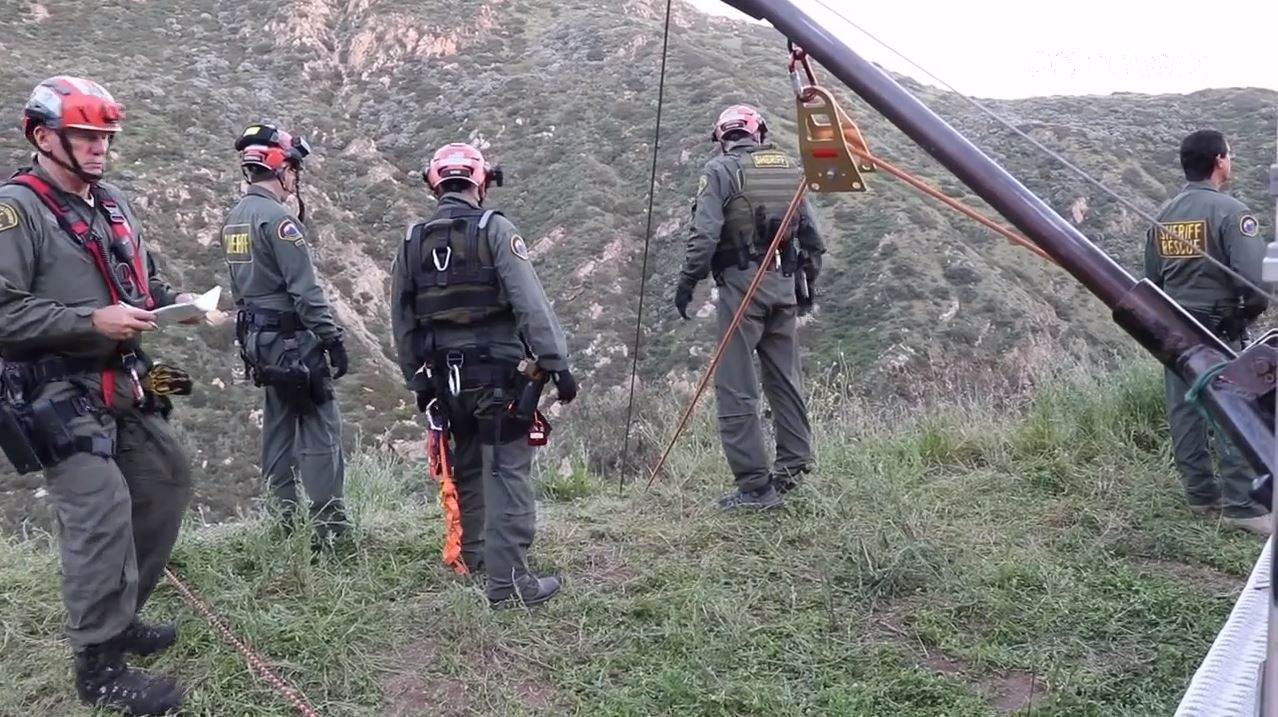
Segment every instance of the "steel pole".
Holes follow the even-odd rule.
[[[1152,283],[1136,279],[1004,169],[887,74],[854,52],[802,9],[787,0],[723,0],[728,4],[756,18],[765,19],[808,53],[963,182],[1052,257],[1113,311],[1113,319],[1172,371],[1190,385],[1209,370],[1236,357],[1236,352],[1204,327]],[[1272,476],[1275,472],[1273,412],[1251,396],[1221,389],[1221,381],[1213,381],[1202,394],[1202,401],[1217,418],[1225,432],[1257,471]]]

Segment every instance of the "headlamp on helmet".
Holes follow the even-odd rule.
[[[304,159],[312,153],[311,145],[302,137],[292,135],[267,122],[248,126],[235,143],[235,150],[241,154],[241,166],[259,166],[271,172],[279,172],[288,164],[299,170]]]

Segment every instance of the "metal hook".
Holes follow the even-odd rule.
[[[436,269],[441,272],[446,271],[451,258],[451,246],[444,246],[444,257],[441,264],[440,251],[438,247],[432,250],[433,262]]]
[[[442,419],[438,415],[438,399],[431,399],[427,404],[425,413],[430,430],[437,432],[442,432],[444,428]]]

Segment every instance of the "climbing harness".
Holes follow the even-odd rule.
[[[134,234],[120,206],[97,184],[91,185],[91,195],[98,210],[108,222],[111,232],[109,239],[95,235],[89,223],[77,215],[52,185],[33,173],[22,171],[10,178],[7,182],[25,187],[36,195],[54,216],[59,226],[74,242],[88,253],[107,286],[113,303],[122,303],[146,310],[154,310],[156,303],[150,292],[149,277],[140,240]],[[144,398],[138,367],[140,360],[134,350],[125,350],[121,352],[124,368],[131,376],[134,401],[140,403]],[[108,408],[114,404],[115,374],[108,368],[102,372],[102,398]],[[132,341],[125,345],[136,346],[138,342]]]
[[[432,399],[428,404],[425,412],[429,426],[426,445],[431,477],[439,484],[439,498],[444,517],[445,533],[441,561],[459,575],[466,575],[470,572],[461,555],[462,530],[459,498],[454,480],[448,450],[447,419],[442,415],[437,399]]]
[[[1014,242],[1051,261],[1052,257],[1034,243],[871,153],[860,129],[829,92],[818,84],[806,51],[790,42],[787,66],[794,90],[799,129],[800,156],[804,169],[804,178],[797,188],[779,228],[742,299],[726,332],[718,344],[706,369],[669,442],[647,480],[647,488],[651,487],[688,422],[717,367],[727,346],[740,324],[756,290],[796,217],[803,197],[808,190],[824,193],[862,193],[869,190],[863,175],[882,169]]]

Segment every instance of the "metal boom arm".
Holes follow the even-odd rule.
[[[1224,362],[1233,362],[1220,378],[1213,379],[1202,393],[1202,400],[1235,445],[1264,479],[1256,497],[1268,508],[1270,476],[1274,475],[1274,425],[1272,393],[1278,354],[1268,340],[1278,338],[1274,331],[1244,351],[1244,361],[1235,361],[1237,354],[1149,280],[1139,281],[1009,173],[882,70],[855,53],[790,0],[722,0],[753,17],[766,20],[814,58],[957,177],[1044,250],[1111,309],[1114,320],[1156,358],[1191,385]]]

